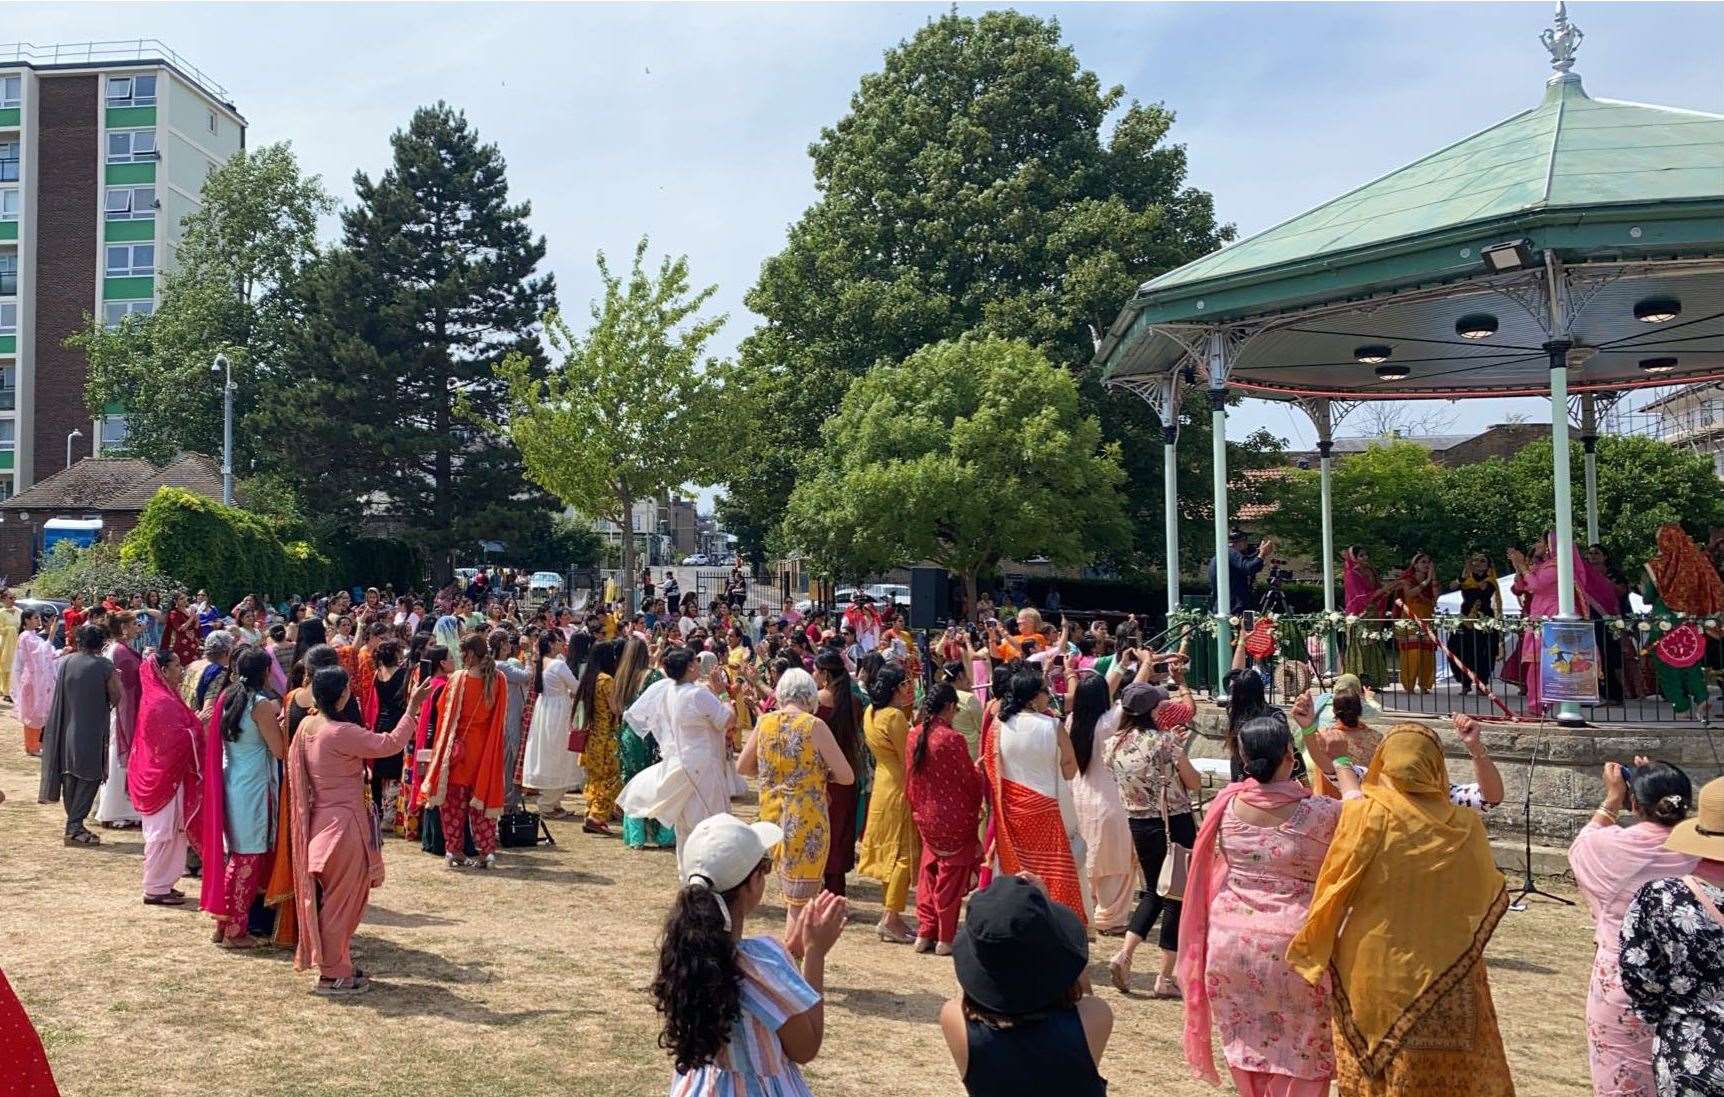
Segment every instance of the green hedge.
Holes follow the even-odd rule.
[[[30,585],[31,595],[46,598],[69,598],[74,594],[82,594],[92,603],[118,591],[128,597],[154,591],[164,595],[179,588],[176,580],[158,573],[140,559],[123,560],[119,546],[104,541],[81,549],[68,540],[61,540],[53,546]]]
[[[290,594],[307,594],[329,587],[336,575],[330,558],[305,541],[282,536],[282,527],[268,518],[179,489],[163,486],[142,512],[138,525],[126,539],[121,550],[122,561],[142,563],[154,572],[172,576],[191,590],[206,589],[217,603],[227,605],[252,592],[275,600]]]

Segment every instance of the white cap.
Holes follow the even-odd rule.
[[[687,885],[698,880],[717,893],[729,891],[744,882],[767,855],[768,851],[783,841],[783,832],[777,825],[766,822],[747,823],[730,814],[720,814],[707,818],[696,825],[684,841],[680,858],[682,883]]]

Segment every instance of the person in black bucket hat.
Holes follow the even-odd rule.
[[[962,995],[946,1002],[941,1011],[941,1028],[970,1097],[1041,1097],[1056,1093],[1064,1097],[1101,1097],[1108,1087],[1097,1068],[1113,1025],[1112,1009],[1091,993],[1087,976],[1088,944],[1084,926],[1075,913],[1050,899],[1034,876],[1003,876],[972,896],[954,945],[953,960]]]

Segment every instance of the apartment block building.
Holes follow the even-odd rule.
[[[164,273],[171,269],[184,218],[196,208],[205,177],[244,146],[246,123],[221,87],[158,41],[0,46],[0,500],[88,456],[124,448],[124,407],[112,406],[94,420],[83,402],[87,362],[64,342],[93,315],[116,327],[127,315],[153,312]]]

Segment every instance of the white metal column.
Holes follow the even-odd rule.
[[[1163,379],[1160,412],[1162,423],[1164,475],[1165,568],[1166,576],[1167,610],[1170,618],[1180,607],[1180,562],[1177,453],[1179,381],[1177,372],[1171,372]]]
[[[1218,656],[1218,679],[1215,689],[1219,691],[1219,677],[1224,676],[1232,661],[1230,555],[1228,536],[1230,520],[1227,491],[1226,424],[1226,382],[1230,365],[1226,338],[1221,332],[1212,332],[1207,336],[1205,354],[1208,385],[1207,394],[1211,408],[1214,545],[1214,585],[1216,640]]]
[[[1601,542],[1596,455],[1597,433],[1597,413],[1595,397],[1589,393],[1581,396],[1581,441],[1583,448],[1587,542],[1589,546]]]

